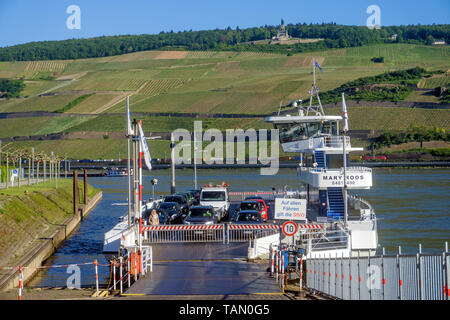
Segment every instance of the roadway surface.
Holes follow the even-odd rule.
[[[165,244],[153,244],[153,271],[137,281],[125,293],[133,296],[137,295],[150,297],[151,296],[199,296],[206,295],[223,297],[248,295],[268,298],[272,297],[278,299],[287,298],[280,294],[280,289],[276,282],[267,271],[268,263],[262,263],[247,262],[248,248],[248,242],[226,244],[218,243],[187,243]],[[239,203],[234,201],[230,209],[230,219]],[[273,212],[269,209],[269,218],[273,217]]]

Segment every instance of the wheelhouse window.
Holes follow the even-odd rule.
[[[275,124],[275,128],[279,130],[280,143],[285,143],[304,140],[321,136],[322,135],[337,135],[338,127],[336,121],[323,121],[321,122],[295,123],[287,123]]]

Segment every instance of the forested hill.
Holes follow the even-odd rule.
[[[391,26],[371,30],[364,26],[344,26],[333,23],[325,24],[299,24],[293,25],[287,25],[286,29],[292,37],[314,39],[320,38],[324,40],[310,43],[299,43],[287,45],[251,44],[252,41],[268,39],[277,34],[279,26],[267,26],[243,29],[221,29],[203,31],[165,32],[152,35],[136,35],[108,36],[86,39],[73,39],[69,40],[36,42],[0,48],[0,61],[22,61],[72,59],[88,58],[110,56],[146,50],[182,49],[187,50],[219,50],[252,51],[290,53],[359,46],[369,44],[388,42],[401,42],[430,45],[436,40],[444,40],[446,44],[450,42],[450,25],[404,26]],[[391,39],[393,34],[397,35],[396,41]]]

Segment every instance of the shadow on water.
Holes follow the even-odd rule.
[[[420,242],[424,252],[442,252],[444,242],[449,240],[450,218],[448,193],[450,185],[450,169],[394,169],[390,172],[386,169],[374,169],[373,181],[375,186],[369,190],[357,190],[353,192],[366,199],[371,203],[377,213],[380,247],[385,247],[387,252],[395,252],[400,244],[402,252],[416,253]],[[45,264],[56,265],[92,262],[97,259],[100,265],[109,264],[102,252],[104,234],[116,224],[120,215],[126,214],[126,207],[111,205],[115,203],[126,203],[127,183],[126,177],[98,177],[89,179],[89,183],[103,191],[103,199],[70,237]],[[211,170],[198,170],[199,184],[227,182],[232,191],[270,191],[272,187],[278,188],[299,186],[295,169],[280,169],[276,176],[261,176],[259,169],[231,169]],[[67,268],[53,268],[40,272],[30,285],[42,287],[53,287],[66,286],[71,273],[67,273]],[[154,170],[152,174],[144,173],[144,200],[153,196],[150,181],[153,177],[158,178],[158,184],[155,189],[155,196],[158,197],[170,191],[170,170]],[[193,172],[189,169],[177,170],[177,191],[193,188]],[[93,286],[95,282],[94,265],[80,266],[82,286]],[[99,266],[99,283],[107,284],[110,270],[108,266]]]

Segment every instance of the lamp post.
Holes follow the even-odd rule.
[[[155,184],[156,186],[158,182],[159,181],[155,178],[151,180],[152,188],[152,200],[155,201],[155,196],[154,192]]]

